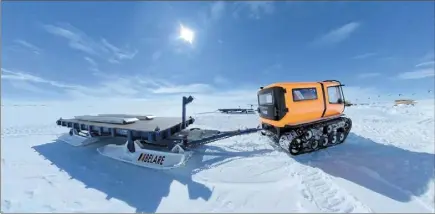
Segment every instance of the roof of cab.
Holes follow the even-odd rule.
[[[324,84],[324,85],[328,87],[329,86],[340,85],[340,82],[336,81],[331,81],[327,80],[329,81],[308,82],[279,82],[267,85],[268,86],[261,87],[265,89],[268,88],[270,88],[276,86],[284,87],[288,88],[305,87],[311,87],[319,83],[320,82]]]

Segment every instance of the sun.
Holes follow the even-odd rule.
[[[194,32],[188,28],[187,28],[182,25],[181,26],[180,31],[180,35],[179,37],[185,41],[190,43],[191,44],[192,44],[194,37]]]

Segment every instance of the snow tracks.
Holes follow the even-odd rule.
[[[323,156],[318,154],[306,154],[309,156],[292,157],[279,147],[269,140],[270,144],[276,149],[282,151],[281,153],[283,160],[286,159],[291,162],[291,166],[289,168],[290,176],[299,180],[301,184],[300,192],[304,198],[311,202],[317,207],[318,211],[311,210],[311,212],[343,213],[371,213],[372,210],[347,191],[336,184],[331,177],[320,169],[310,165],[309,159],[314,158],[314,156]],[[324,153],[327,151],[319,151]]]
[[[344,213],[351,213],[355,212],[359,213],[372,212],[369,208],[345,190],[336,185],[331,179],[330,177],[323,172],[321,170],[300,164],[297,163],[298,167],[295,169],[295,173],[299,176],[304,187],[301,192],[305,198],[313,202],[320,209],[319,211],[331,213],[331,212]]]

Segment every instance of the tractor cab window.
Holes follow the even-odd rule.
[[[328,87],[328,91],[329,103],[334,104],[342,103],[343,101],[343,100],[340,87],[338,86],[331,86],[333,87]]]
[[[272,93],[267,93],[263,94],[260,94],[259,97],[259,105],[272,104],[273,104],[273,98]]]

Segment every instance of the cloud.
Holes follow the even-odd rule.
[[[115,59],[111,58],[107,60],[109,63],[116,64],[120,64],[120,61],[119,61]]]
[[[126,59],[131,59],[135,57],[135,56],[138,52],[137,50],[131,51],[123,50],[117,47],[110,43],[105,39],[102,39],[102,42],[105,47],[112,51],[114,59],[112,57],[112,60],[116,61]]]
[[[121,96],[130,95],[134,94],[132,88],[127,86],[132,83],[127,82],[121,78],[116,79],[109,82],[103,82],[95,86],[97,87],[90,87],[79,85],[62,83],[62,82],[46,79],[35,75],[19,71],[13,71],[2,68],[2,74],[1,79],[8,80],[12,82],[17,82],[38,83],[43,84],[57,88],[62,90],[67,93],[81,94],[85,94],[89,96]],[[41,85],[40,90],[44,90]]]
[[[407,72],[405,72],[398,74],[397,78],[404,80],[412,80],[428,78],[432,78],[434,77],[435,69],[434,56],[433,52],[429,52],[423,57],[419,60],[421,62],[414,66],[419,69],[416,69],[418,70]]]
[[[273,14],[275,10],[274,3],[273,1],[242,1],[238,2],[234,3],[235,8],[233,11],[233,17],[238,18],[243,11],[248,11],[248,17],[254,19],[259,19],[264,15],[268,15]]]
[[[15,39],[17,40],[14,40],[14,42],[28,49],[34,53],[38,55],[41,53],[42,49],[24,40],[19,39]]]
[[[215,89],[210,85],[201,83],[183,84],[185,85],[175,84],[170,82],[166,80],[160,79],[151,78],[135,77],[139,84],[149,89],[150,92],[156,94],[168,94],[191,93],[208,93],[213,91]]]
[[[12,81],[24,81],[32,83],[42,83],[50,85],[55,87],[69,89],[86,89],[80,86],[66,84],[55,81],[45,79],[31,74],[19,71],[12,71],[7,69],[1,68],[2,76],[1,74],[1,79]]]
[[[88,57],[85,57],[83,58],[93,66],[97,66],[97,64],[93,59]]]
[[[416,70],[418,71],[406,72],[400,73],[398,76],[399,79],[407,79],[405,80],[418,79],[429,78],[434,77],[434,68],[425,68],[427,69]]]
[[[221,76],[217,75],[218,76],[215,76],[213,80],[215,84],[225,84],[229,83],[229,80]]]
[[[132,96],[139,94],[141,89],[138,87],[128,87],[129,85],[133,85],[134,83],[135,82],[131,79],[127,78],[117,78],[119,79],[114,79],[110,81],[105,81],[101,83],[99,87],[103,89],[103,91],[107,91],[114,94]]]
[[[93,86],[88,86],[72,84],[68,84],[61,82],[47,79],[31,74],[19,71],[13,71],[2,68],[2,74],[1,79],[13,82],[27,82],[28,84],[39,83],[43,85],[55,87],[62,90],[67,95],[72,96],[72,98],[95,97],[95,98],[112,97],[118,97],[131,98],[144,96],[151,96],[159,94],[163,94],[167,95],[185,93],[211,93],[215,91],[214,87],[210,85],[201,83],[183,84],[175,84],[164,80],[149,78],[141,76],[126,76],[128,77],[114,75],[110,75],[99,73],[94,74],[98,77],[99,82],[91,84]],[[40,90],[45,90],[41,85]]]
[[[416,65],[415,67],[419,67],[430,66],[432,65],[432,67],[435,63],[435,61],[426,61],[428,62],[423,62]]]
[[[2,76],[1,74],[1,79],[12,80],[20,80],[34,82],[45,82],[45,80],[41,78],[34,76],[33,75],[19,72],[14,72],[10,70],[2,68],[1,67]]]
[[[212,20],[219,20],[223,15],[225,11],[225,9],[226,3],[222,1],[218,1],[213,3],[212,3],[210,12],[210,16]]]
[[[216,1],[214,2],[209,4],[208,7],[207,6],[205,10],[200,11],[198,15],[199,15],[198,19],[201,20],[202,24],[201,28],[206,29],[211,25],[217,22],[224,16],[228,2],[227,4],[225,1]]]
[[[213,89],[210,85],[206,84],[194,83],[196,84],[182,85],[164,86],[154,89],[150,90],[154,93],[157,94],[169,94],[188,93],[204,93],[211,92]]]
[[[313,42],[314,45],[328,45],[337,44],[347,39],[360,27],[360,23],[356,22],[350,22],[340,27],[333,29]]]
[[[84,60],[88,62],[90,65],[89,70],[95,72],[100,72],[98,66],[98,65],[92,58],[88,57],[84,57]]]
[[[87,35],[83,32],[69,24],[65,24],[65,26],[45,25],[43,27],[47,32],[52,34],[63,38],[67,40],[70,48],[80,51],[92,56],[99,57],[108,61],[112,63],[118,63],[122,60],[128,59],[132,59],[139,52],[136,50],[132,50],[124,49],[117,47],[109,42],[103,38],[99,41],[93,39]]]
[[[363,73],[358,75],[358,78],[367,78],[376,77],[382,75],[379,73],[372,72],[374,73]]]
[[[366,53],[352,57],[352,59],[363,59],[371,57],[377,55],[377,53]]]
[[[58,36],[62,37],[68,40],[68,45],[72,48],[86,53],[92,55],[99,55],[100,52],[106,51],[105,49],[101,49],[101,45],[94,41],[82,32],[68,25],[70,29],[63,28],[58,26],[48,25],[44,25],[44,28],[47,32],[52,34]]]
[[[414,67],[423,67],[430,66],[434,67],[435,59],[434,53],[432,52],[428,52],[427,54],[422,57],[419,61],[421,63],[419,63]]]
[[[434,61],[435,56],[433,51],[429,52],[425,55],[422,57],[420,61]]]
[[[34,84],[31,83],[26,81],[11,81],[10,83],[12,87],[22,90],[28,91],[33,93],[48,94],[52,94],[53,91],[49,90],[46,90],[34,85]]]

